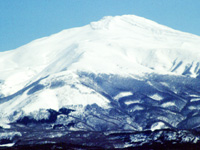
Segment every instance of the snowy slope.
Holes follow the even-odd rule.
[[[132,107],[130,112],[141,111],[145,110],[147,106],[143,106],[144,96],[145,95],[149,98],[145,101],[154,101],[150,104],[156,107],[161,107],[172,113],[167,119],[158,119],[159,121],[151,123],[154,130],[158,128],[156,125],[160,126],[167,123],[169,118],[173,118],[173,113],[180,118],[175,118],[168,126],[176,127],[185,117],[182,111],[188,103],[188,98],[187,100],[180,96],[182,90],[177,83],[172,86],[171,79],[166,79],[158,84],[155,78],[148,75],[157,75],[160,77],[167,75],[174,77],[183,77],[188,87],[191,83],[183,76],[190,78],[191,82],[197,82],[196,78],[200,78],[200,55],[199,51],[200,45],[200,37],[187,33],[180,32],[141,17],[130,15],[123,15],[125,16],[106,17],[97,22],[93,22],[83,27],[65,30],[51,36],[39,39],[14,50],[0,53],[0,117],[2,124],[15,121],[19,118],[30,114],[41,109],[52,109],[57,111],[63,107],[71,108],[75,109],[74,116],[80,115],[85,110],[86,106],[96,104],[100,107],[108,110],[122,105],[121,100],[126,105]],[[145,128],[144,125],[135,123],[132,127],[138,130]],[[133,94],[138,92],[143,93],[140,89],[144,90],[144,94],[134,97]],[[140,81],[145,83],[146,88],[136,88],[135,85],[139,87],[144,85],[139,83]],[[197,101],[200,96],[198,92],[187,92],[197,95]],[[135,119],[126,116],[127,123]],[[148,85],[152,88],[154,92],[147,92]],[[166,97],[164,88],[170,91]],[[167,99],[170,97],[177,98],[177,101],[173,99]]]

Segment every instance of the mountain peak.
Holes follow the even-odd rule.
[[[172,30],[172,29],[163,25],[161,25],[155,22],[145,18],[134,15],[123,15],[121,16],[108,16],[104,17],[100,20],[95,22],[90,23],[91,28],[94,29],[112,29],[110,30],[117,28],[117,27],[123,29],[123,28],[127,28],[131,29],[138,27],[136,28],[141,28],[145,29],[150,30],[153,28],[155,29],[166,30]]]

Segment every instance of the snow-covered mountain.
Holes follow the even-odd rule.
[[[191,129],[198,129],[200,121],[200,37],[195,35],[178,31],[143,18],[132,15],[123,15],[125,16],[106,17],[101,20],[82,27],[65,30],[51,36],[39,39],[14,50],[0,53],[0,126],[5,128],[12,127],[13,124],[22,124],[27,125],[37,123],[50,123],[55,127],[61,125],[69,130],[83,130],[96,131],[119,130],[133,130],[141,131],[149,129],[153,130],[166,128]]]

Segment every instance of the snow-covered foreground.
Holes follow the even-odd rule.
[[[135,131],[154,130],[170,128],[177,129],[193,129],[198,130],[200,125],[200,58],[200,37],[187,33],[180,32],[146,19],[131,15],[123,15],[125,16],[106,17],[101,20],[82,27],[65,30],[51,36],[39,39],[14,50],[0,53],[0,127],[5,128],[12,128],[18,125],[30,127],[38,124],[46,129],[64,128],[73,131],[89,131],[128,130]]]

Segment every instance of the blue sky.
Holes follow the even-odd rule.
[[[200,35],[200,0],[0,0],[0,51],[3,51],[13,49],[28,43],[33,40],[56,33],[64,29],[82,26],[88,24],[93,21],[96,21],[100,19],[104,16],[111,16],[127,14],[132,14],[140,16],[155,21],[159,23],[182,31],[189,32],[195,34]]]

